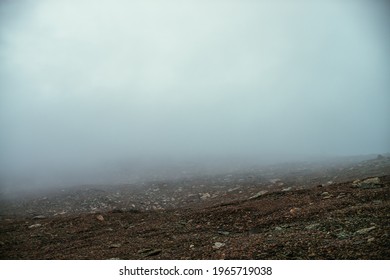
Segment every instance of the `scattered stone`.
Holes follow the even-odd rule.
[[[369,238],[366,240],[370,243],[374,241],[376,239],[373,237]]]
[[[362,181],[360,180],[356,180],[351,184],[355,187],[366,189],[367,188],[378,188],[382,187],[382,185],[379,178],[377,177],[373,177],[375,178],[369,178]]]
[[[227,236],[227,235],[231,234],[227,231],[218,231],[218,234]]]
[[[179,220],[178,225],[182,226],[186,226],[187,224],[187,222],[185,221],[180,221]]]
[[[310,224],[305,227],[305,229],[310,230],[318,228],[320,225],[319,223],[312,223],[314,224]]]
[[[330,195],[329,192],[324,192],[321,194],[323,197],[323,199],[328,199],[332,197],[331,193]]]
[[[349,236],[346,232],[342,231],[336,234],[336,235],[338,239],[347,239]]]
[[[285,191],[289,191],[293,188],[291,187],[286,187],[288,188],[283,188],[282,191],[287,192]]]
[[[241,187],[242,186],[238,186],[233,188],[228,189],[228,192],[232,192],[240,189]]]
[[[281,179],[277,178],[273,179],[270,179],[269,182],[273,184],[277,183],[281,181]]]
[[[225,246],[225,243],[217,242],[215,242],[213,246],[213,249],[219,249],[224,246]]]
[[[31,225],[27,228],[33,229],[31,228],[37,228],[42,226],[42,225],[38,223],[36,224]]]
[[[108,247],[113,248],[117,248],[121,247],[121,244],[117,243],[113,244],[109,244],[111,245]]]
[[[149,248],[147,249],[142,249],[137,252],[142,255],[143,255],[143,257],[155,256],[161,253],[163,251],[160,249],[153,249]]]
[[[372,226],[372,227],[360,229],[361,230],[356,231],[357,234],[365,234],[377,228],[375,227],[377,226]]]
[[[202,193],[204,194],[200,194],[201,196],[199,197],[203,200],[205,200],[211,197],[212,196],[208,193]]]
[[[261,191],[249,198],[250,199],[255,199],[269,192],[266,190],[262,190],[264,191]]]
[[[292,214],[295,214],[301,211],[301,208],[295,207],[293,208],[291,208],[289,212]]]
[[[154,210],[164,210],[164,208],[159,205],[153,205],[151,208]]]
[[[38,215],[36,216],[35,216],[31,219],[44,219],[47,217],[43,215]]]
[[[275,229],[275,231],[281,231],[284,229],[282,227],[278,226],[276,226]]]
[[[339,199],[347,196],[346,195],[345,193],[340,193],[337,197],[337,199]]]
[[[385,158],[383,155],[379,154],[376,159],[379,160],[381,160]]]
[[[100,221],[104,221],[104,217],[102,215],[98,215],[97,214],[96,219]]]

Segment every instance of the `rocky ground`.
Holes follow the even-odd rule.
[[[361,161],[356,160],[333,162],[305,162],[258,167],[220,175],[194,176],[172,180],[158,180],[129,185],[109,186],[82,186],[30,194],[11,199],[2,198],[0,206],[0,259],[7,259],[390,259],[390,158],[385,155]]]

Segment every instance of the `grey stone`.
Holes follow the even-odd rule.
[[[372,226],[372,227],[360,229],[361,230],[356,231],[357,234],[365,234],[377,228],[375,227],[377,226]]]
[[[360,180],[356,180],[351,184],[355,187],[366,189],[367,188],[378,188],[382,187],[382,185],[379,178],[377,177],[373,177],[375,178],[369,178],[362,181]]]
[[[28,228],[32,229],[33,228],[37,228],[42,226],[42,225],[38,223],[39,224],[34,224],[29,226]]]
[[[35,216],[31,219],[44,219],[47,217],[42,215],[38,215],[36,216]]]
[[[305,227],[305,229],[310,230],[318,228],[320,225],[319,223],[312,223],[314,224],[310,224]]]
[[[255,199],[269,192],[268,191],[264,190],[262,191],[261,191],[249,198],[250,199]]]
[[[225,243],[217,242],[215,242],[213,246],[213,249],[219,249],[223,247],[224,245],[225,247]]]

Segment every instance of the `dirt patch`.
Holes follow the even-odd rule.
[[[135,186],[130,185],[114,186],[81,186],[39,196],[15,200],[3,200],[1,206],[0,235],[0,259],[390,259],[390,253],[390,198],[390,160],[385,158],[346,165],[334,166],[322,165],[318,166],[298,164],[289,168],[277,166],[240,173],[150,182]]]

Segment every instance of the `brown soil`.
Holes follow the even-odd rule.
[[[390,259],[390,158],[382,157],[357,163],[278,165],[229,174],[150,182],[141,184],[114,186],[82,186],[27,196],[22,199],[2,200],[0,210],[0,259],[7,259]],[[368,177],[375,179],[364,182]]]

